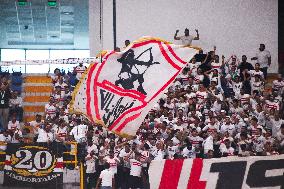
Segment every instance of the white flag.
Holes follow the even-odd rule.
[[[135,135],[145,117],[164,92],[170,85],[185,66],[199,50],[195,48],[171,44],[162,40],[148,37],[140,39],[132,44],[122,52],[108,52],[102,57],[100,63],[91,64],[80,82],[77,86],[74,93],[72,105],[73,111],[82,113],[92,121],[101,123],[110,130],[118,134],[131,136]]]

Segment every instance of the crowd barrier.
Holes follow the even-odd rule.
[[[215,159],[200,159],[170,160],[152,161],[149,170],[150,189],[154,189],[247,189],[251,188],[274,189],[284,189],[284,155],[277,155],[275,156],[266,156],[244,157],[230,157]]]

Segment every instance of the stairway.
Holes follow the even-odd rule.
[[[35,115],[38,114],[44,115],[44,107],[48,102],[53,89],[52,82],[51,78],[49,77],[45,74],[26,74],[24,78],[23,90],[22,95],[23,99],[24,119],[25,122],[29,122],[33,120],[35,120]]]

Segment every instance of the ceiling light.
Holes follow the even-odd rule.
[[[73,15],[73,12],[62,12],[62,14],[67,15]]]

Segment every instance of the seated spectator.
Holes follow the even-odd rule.
[[[5,151],[7,148],[7,143],[10,143],[12,140],[12,138],[9,134],[8,130],[4,129],[4,131],[3,129],[1,133],[0,131],[0,151]]]

